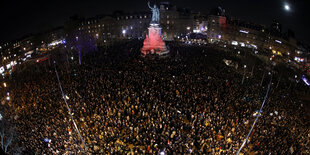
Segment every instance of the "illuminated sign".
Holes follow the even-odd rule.
[[[66,42],[66,40],[64,39],[62,40],[58,40],[51,42],[53,43],[48,44],[48,46],[55,46],[61,44],[65,44]]]
[[[304,62],[304,58],[295,57],[294,60],[298,62]]]
[[[243,30],[238,31],[242,33],[248,34],[250,32]]]
[[[302,79],[307,86],[310,86],[310,83],[304,74],[302,77]]]
[[[274,41],[280,44],[282,44],[282,42],[278,40],[276,40]]]
[[[3,66],[1,67],[0,68],[0,74],[2,74],[5,70]]]
[[[251,44],[253,48],[254,47],[256,50],[257,48],[257,46],[253,44]]]
[[[232,45],[238,45],[238,42],[236,41],[232,41]]]
[[[202,31],[198,30],[196,30],[196,29],[192,31],[195,33],[200,33]]]

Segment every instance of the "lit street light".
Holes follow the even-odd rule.
[[[126,29],[122,30],[123,37],[127,36],[126,35],[126,30],[124,30]]]
[[[248,66],[244,65],[244,74],[242,80],[242,85],[244,82],[245,77],[246,67]]]
[[[287,4],[286,3],[284,7],[286,11],[290,11],[290,6]]]

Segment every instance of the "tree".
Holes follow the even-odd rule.
[[[1,148],[3,149],[5,153],[8,153],[8,148],[12,143],[14,136],[15,129],[14,128],[10,128],[6,121],[5,120],[1,118],[0,131],[1,144]]]

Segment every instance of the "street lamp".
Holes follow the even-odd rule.
[[[3,83],[4,87],[7,87],[7,84],[5,82]]]
[[[244,82],[245,77],[246,65],[244,65],[244,66],[244,74],[242,80],[242,85]]]

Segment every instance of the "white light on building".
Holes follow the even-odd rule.
[[[238,43],[242,46],[240,47],[245,47],[245,44],[242,42]]]
[[[3,65],[1,68],[0,66],[0,74],[2,74],[5,70]]]
[[[232,41],[232,45],[238,45],[238,42],[236,41]]]
[[[202,31],[198,30],[196,30],[196,29],[192,31],[195,33],[200,33]]]
[[[280,44],[282,44],[282,42],[278,40],[276,40],[274,41]]]
[[[248,34],[250,32],[243,30],[238,31],[242,33]]]

